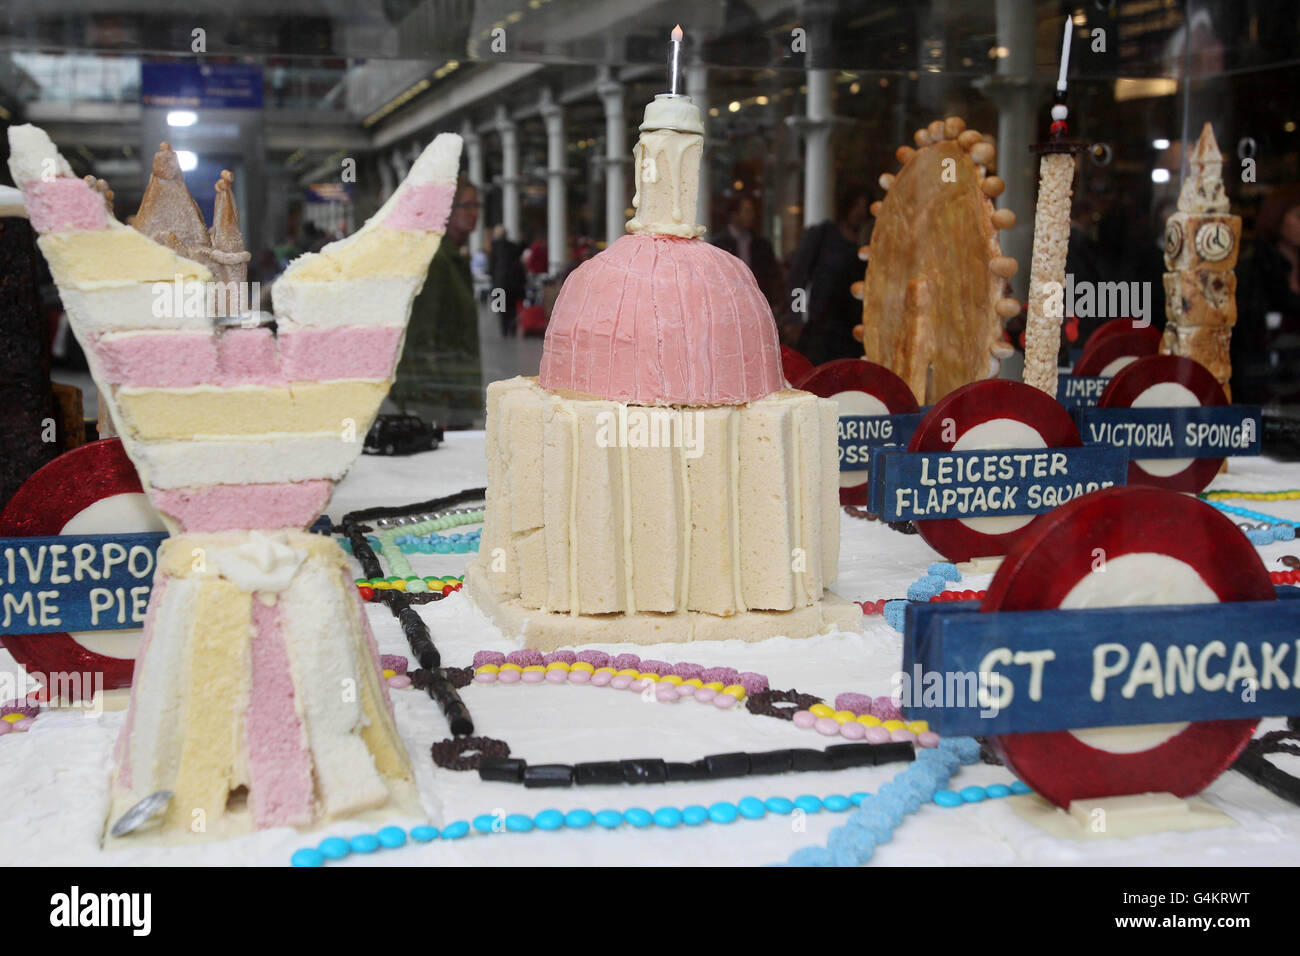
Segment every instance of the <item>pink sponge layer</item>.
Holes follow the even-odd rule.
[[[407,189],[399,199],[391,213],[383,221],[383,228],[398,230],[429,230],[442,231],[449,216],[455,190],[454,185],[426,183]]]
[[[60,177],[55,179],[22,184],[28,216],[33,229],[39,233],[70,230],[100,230],[107,227],[107,211],[104,198],[80,179]]]
[[[539,382],[546,389],[568,389],[615,401],[643,404],[719,405],[748,403],[784,388],[778,338],[772,312],[749,269],[739,259],[701,240],[628,234],[573,272],[559,294],[545,339]]]
[[[392,375],[403,331],[400,327],[357,327],[326,329],[296,329],[274,336],[269,329],[231,329],[218,333],[194,332],[157,332],[98,338],[92,345],[105,379],[115,384],[155,388],[182,388],[205,384],[222,386],[245,385],[279,386],[298,381],[321,381],[345,379],[384,379]]]
[[[306,528],[319,516],[329,499],[333,484],[328,479],[274,484],[218,485],[172,489],[155,489],[153,493],[154,504],[161,512],[177,521],[183,532],[209,532],[253,529]]]

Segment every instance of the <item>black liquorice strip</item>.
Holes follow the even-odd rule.
[[[1300,756],[1300,735],[1292,729],[1287,731],[1274,731],[1252,740],[1234,763],[1232,768],[1272,793],[1294,804],[1300,805],[1300,779],[1275,765],[1266,758],[1267,753],[1286,753]],[[1295,718],[1289,718],[1287,726],[1292,727]]]
[[[380,519],[402,517],[425,513],[433,513],[460,505],[470,501],[485,500],[486,488],[473,488],[463,490],[450,495],[402,506],[378,507],[351,512],[344,516],[341,523],[345,526],[349,524],[359,524]]]
[[[553,787],[684,782],[690,780],[716,780],[743,776],[847,769],[914,760],[915,750],[911,742],[890,742],[881,744],[859,743],[832,745],[826,751],[798,749],[753,753],[732,753],[711,755],[690,763],[672,763],[654,758],[572,764],[550,764],[532,766],[520,758],[509,758],[508,753],[494,756],[484,752],[476,761],[475,768],[438,763],[448,769],[477,769],[481,780],[524,784],[529,787]]]
[[[449,724],[453,737],[467,737],[475,733],[472,718],[457,689],[457,684],[441,672],[441,658],[428,627],[411,607],[411,597],[396,589],[381,589],[376,595],[399,621],[412,653],[421,669],[427,673],[427,678],[421,680],[422,688],[439,706]],[[344,515],[342,527],[352,546],[352,552],[369,578],[383,578],[382,569],[359,524],[366,518],[435,510],[466,500],[482,497],[483,489],[469,489],[448,497],[396,508],[378,508]]]

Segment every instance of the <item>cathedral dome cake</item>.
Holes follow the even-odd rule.
[[[466,571],[467,589],[494,622],[535,649],[598,641],[654,642],[808,636],[836,629],[860,630],[860,609],[828,592],[837,574],[839,545],[837,403],[785,386],[773,314],[746,265],[697,238],[704,230],[694,222],[702,135],[698,110],[686,96],[661,96],[648,105],[633,159],[637,186],[629,233],[574,272],[561,292],[546,338],[540,376],[495,382],[487,390],[488,490],[480,557]]]

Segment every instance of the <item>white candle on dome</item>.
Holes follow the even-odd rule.
[[[679,79],[679,62],[681,46],[684,34],[680,25],[675,25],[670,34],[669,89],[669,95],[678,95]]]

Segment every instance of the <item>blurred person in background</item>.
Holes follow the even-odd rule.
[[[1300,183],[1278,187],[1263,200],[1255,225],[1256,239],[1250,254],[1237,264],[1238,285],[1237,290],[1238,320],[1231,339],[1233,371],[1232,384],[1234,402],[1300,404]]]
[[[783,340],[791,343],[815,365],[843,357],[860,357],[863,353],[861,344],[853,338],[852,328],[862,322],[862,303],[852,295],[851,285],[863,277],[865,266],[858,256],[869,214],[869,201],[865,192],[853,191],[844,194],[838,204],[835,218],[810,227],[805,233],[790,263],[786,299],[778,313]],[[798,309],[800,302],[805,307],[801,313]]]
[[[503,305],[505,310],[498,314],[502,337],[509,337],[515,333],[517,309],[526,292],[526,275],[521,259],[523,252],[520,245],[508,236],[504,225],[499,224],[493,229],[491,246],[489,252],[489,267],[492,289],[489,293],[489,301],[494,309],[499,305]],[[495,290],[501,290],[500,297]]]
[[[449,428],[473,427],[481,420],[483,403],[477,309],[469,263],[463,249],[476,225],[480,206],[477,187],[462,176],[459,180],[444,236],[431,262],[423,288],[414,301],[404,347],[391,394],[402,411],[415,414]]]
[[[756,203],[752,197],[742,196],[736,199],[732,206],[727,228],[709,238],[710,243],[739,258],[750,268],[763,295],[774,308],[779,307],[783,288],[781,271],[770,241],[755,231],[757,216]]]

